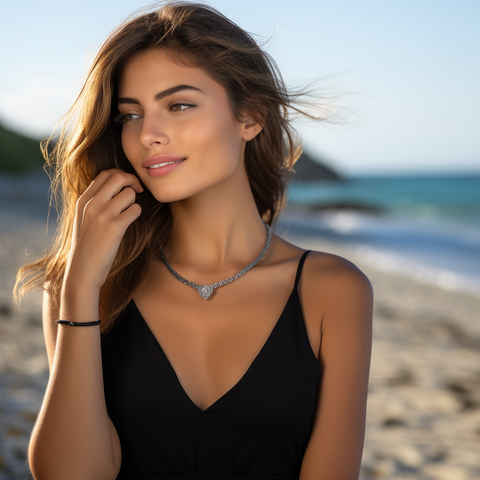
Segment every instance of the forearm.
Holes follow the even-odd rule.
[[[52,480],[61,479],[78,480],[115,479],[116,472],[112,441],[112,434],[104,395],[99,326],[79,327],[59,325],[57,335],[55,354],[50,377],[42,407],[33,431],[29,448],[29,460],[32,471],[37,480]],[[62,319],[84,322],[98,319],[98,296],[96,292],[71,294],[67,289],[63,291],[60,315]]]
[[[44,327],[51,374],[44,401],[31,437],[29,449],[29,462],[36,480],[114,480],[120,467],[121,450],[117,433],[107,414],[103,382],[100,331],[99,326],[79,326],[57,325],[54,321],[57,314],[64,320],[83,322],[98,320],[99,310],[99,292],[110,271],[125,231],[141,214],[141,207],[135,203],[136,194],[144,191],[137,177],[117,169],[109,169],[101,172],[77,200],[70,247],[63,282],[60,310],[55,310],[56,302],[50,302],[47,287],[44,320]]]

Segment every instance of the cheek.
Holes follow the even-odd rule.
[[[201,151],[213,156],[214,158],[222,160],[222,163],[227,163],[226,160],[231,160],[236,163],[239,157],[241,146],[241,138],[240,129],[238,125],[232,118],[230,114],[225,114],[221,115],[216,115],[208,122],[203,122],[200,127],[197,126],[194,136],[195,136],[198,146],[201,147]]]
[[[129,151],[129,144],[128,137],[125,132],[125,128],[124,130],[122,126],[121,141],[122,149],[129,160],[130,162]]]
[[[121,143],[123,151],[125,155],[131,164],[135,167],[135,159],[138,155],[138,140],[136,142],[131,128],[123,128],[121,136]]]

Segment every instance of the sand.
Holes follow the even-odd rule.
[[[314,239],[290,235],[288,239],[304,247],[339,254],[353,261],[370,277],[375,291],[374,336],[368,407],[367,429],[361,479],[473,480],[480,479],[480,297],[422,284],[408,278],[374,270],[363,264],[353,251]],[[26,461],[26,453],[30,432],[41,402],[49,375],[41,325],[41,294],[32,295],[17,312],[13,307],[11,296],[16,266],[26,262],[25,249],[38,251],[49,238],[45,233],[45,222],[34,218],[0,212],[0,480],[31,478]]]

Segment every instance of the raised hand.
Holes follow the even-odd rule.
[[[65,280],[74,285],[82,285],[98,292],[105,281],[126,230],[141,214],[141,207],[135,201],[137,193],[141,193],[143,189],[138,178],[119,169],[110,169],[101,172],[79,198],[76,205],[76,211],[72,237],[72,242],[66,269]]]

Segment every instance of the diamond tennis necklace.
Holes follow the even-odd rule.
[[[267,237],[266,242],[262,250],[255,260],[245,267],[238,273],[222,281],[206,285],[197,284],[186,279],[177,273],[169,263],[163,250],[159,245],[159,249],[162,259],[170,273],[178,280],[188,286],[195,288],[202,297],[206,300],[209,298],[215,289],[232,282],[245,274],[260,262],[269,247],[272,233],[270,226],[268,224],[264,223],[267,233]]]

